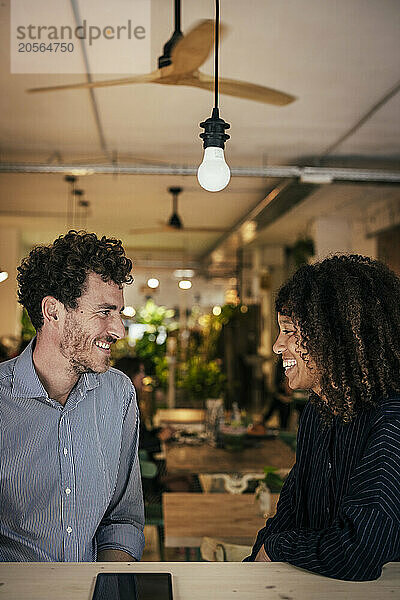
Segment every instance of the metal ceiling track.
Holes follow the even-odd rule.
[[[400,171],[393,171],[366,169],[323,167],[275,166],[263,166],[261,167],[231,167],[231,174],[235,177],[250,177],[299,178],[302,182],[319,184],[345,181],[349,182],[388,183],[400,183]],[[197,174],[197,166],[180,165],[142,165],[120,164],[61,164],[33,163],[10,163],[2,162],[0,166],[0,173],[73,174],[79,176],[96,174],[147,175],[175,175],[192,176]]]

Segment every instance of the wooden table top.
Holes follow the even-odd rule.
[[[293,600],[349,599],[354,600],[394,600],[400,594],[400,563],[391,563],[385,566],[381,578],[376,581],[359,583],[335,580],[307,572],[284,563],[190,563],[142,562],[140,563],[0,563],[0,600],[91,600],[97,573],[106,572],[167,572],[172,573],[174,600],[203,600],[208,597],[214,600],[276,600],[282,598]]]
[[[240,451],[232,451],[213,447],[207,444],[197,446],[165,444],[166,464],[168,472],[203,473],[230,473],[263,472],[263,466],[273,466],[279,468],[291,468],[295,461],[295,454],[282,440],[276,439],[260,440],[260,447],[246,448]]]
[[[162,409],[158,408],[154,417],[154,425],[158,426],[162,424],[183,424],[204,423],[206,410],[202,409],[185,408],[171,409]]]
[[[205,536],[217,538],[227,542],[252,546],[258,532],[265,524],[265,518],[260,514],[258,504],[255,500],[254,494],[239,494],[217,493],[204,494],[198,493],[163,493],[163,504],[165,543],[166,547],[200,547],[202,539]],[[272,514],[275,512],[279,494],[272,494]]]

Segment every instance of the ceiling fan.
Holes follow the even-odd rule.
[[[130,229],[129,233],[134,234],[167,233],[221,233],[226,231],[226,229],[213,227],[186,227],[184,226],[181,218],[178,213],[178,196],[184,190],[180,187],[171,187],[167,189],[172,196],[172,212],[167,222],[166,223],[162,222],[159,227]]]
[[[171,37],[164,46],[163,53],[158,60],[158,69],[148,74],[139,75],[121,79],[99,81],[34,88],[27,90],[29,92],[41,92],[92,88],[140,83],[152,83],[190,86],[212,91],[214,90],[214,78],[198,70],[208,57],[213,47],[214,29],[214,20],[202,20],[189,31],[184,37],[180,27],[180,0],[175,0],[175,29]],[[296,98],[292,95],[267,87],[247,82],[231,79],[219,78],[219,92],[228,95],[280,106],[293,102]],[[220,28],[222,33],[226,31],[226,27],[221,24]]]

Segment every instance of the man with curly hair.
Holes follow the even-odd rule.
[[[282,561],[334,578],[359,581],[379,578],[384,563],[400,560],[400,279],[382,263],[360,255],[338,255],[301,268],[278,292],[276,303],[280,332],[273,348],[281,357],[290,389],[310,389],[310,400],[300,419],[297,446],[297,460],[284,485],[275,515],[258,534],[251,556],[245,560],[268,561]]]
[[[139,418],[134,388],[129,378],[110,366],[110,345],[125,335],[121,314],[123,307],[123,284],[132,283],[131,264],[119,240],[103,237],[99,239],[95,234],[72,230],[48,246],[36,246],[18,267],[19,301],[26,309],[37,332],[36,337],[19,356],[0,365],[0,413],[1,429],[0,460],[0,561],[123,561],[140,560],[144,544],[144,510],[137,448],[138,444]]]

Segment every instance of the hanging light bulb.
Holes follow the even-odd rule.
[[[211,117],[200,123],[200,127],[203,127],[205,131],[199,135],[203,140],[204,153],[203,160],[198,169],[197,174],[199,184],[208,191],[214,192],[219,191],[225,188],[229,182],[230,178],[230,170],[225,160],[224,153],[225,142],[229,139],[229,135],[225,133],[225,129],[229,128],[230,124],[226,123],[219,115],[218,100],[218,50],[219,28],[219,0],[216,0],[215,37],[215,46],[214,91],[215,97],[214,102],[214,106]]]
[[[206,130],[199,136],[203,139],[204,151],[203,160],[198,169],[197,174],[198,180],[201,186],[208,191],[215,192],[224,189],[230,181],[230,170],[225,160],[224,153],[225,142],[230,136],[225,133],[225,129],[229,129],[230,125],[220,118],[218,108],[213,108],[212,116],[199,125]]]

